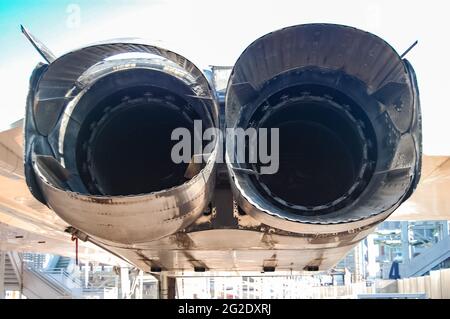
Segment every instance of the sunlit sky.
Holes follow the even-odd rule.
[[[247,1],[241,0],[211,1],[137,1],[112,0],[94,1],[83,0],[77,1],[46,0],[42,1],[20,0],[0,0],[0,128],[5,128],[11,123],[23,117],[29,76],[36,63],[43,60],[20,32],[19,24],[23,24],[58,56],[70,50],[96,41],[119,37],[143,37],[181,53],[201,67],[209,65],[233,65],[241,52],[255,39],[271,31],[290,25],[315,22],[329,22],[349,25],[375,33],[385,39],[401,54],[416,40],[420,42],[407,56],[415,68],[419,81],[423,114],[424,152],[431,155],[450,155],[450,108],[448,94],[450,90],[450,65],[447,61],[447,56],[450,52],[450,39],[448,35],[450,28],[450,3],[446,1],[364,1],[360,0],[336,1],[313,0],[305,1]]]

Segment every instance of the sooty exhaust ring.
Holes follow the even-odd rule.
[[[201,120],[205,129],[213,125],[210,115],[197,100],[190,100],[184,86],[175,81],[168,88],[145,82],[160,75],[164,81],[167,75],[141,70],[131,72],[119,72],[106,76],[98,81],[82,96],[77,105],[80,125],[73,121],[69,122],[70,127],[66,131],[67,141],[64,146],[66,152],[72,148],[76,150],[68,163],[79,175],[86,192],[93,195],[124,196],[146,194],[182,185],[190,179],[184,176],[189,163],[174,163],[171,157],[171,150],[178,141],[172,139],[171,133],[177,128],[185,128],[190,132],[191,143],[202,138],[194,128],[194,120]],[[124,86],[124,79],[129,79]],[[117,88],[117,83],[123,87]]]
[[[250,119],[249,125],[256,128],[267,128],[270,136],[270,128],[279,128],[279,151],[280,165],[279,170],[274,174],[255,175],[249,176],[252,183],[270,202],[284,210],[305,216],[324,214],[335,211],[348,205],[361,194],[371,177],[376,163],[376,144],[373,131],[368,120],[357,105],[345,95],[330,88],[317,85],[287,87],[263,100]],[[261,163],[249,165],[253,171],[260,171]]]
[[[127,97],[119,101],[118,105],[111,107],[106,107],[98,120],[87,122],[86,126],[89,130],[88,139],[80,139],[79,143],[83,145],[81,158],[83,177],[90,192],[106,195],[133,195],[147,193],[180,185],[189,180],[183,176],[189,163],[182,163],[176,164],[171,161],[170,152],[174,142],[170,139],[172,130],[178,127],[186,127],[193,133],[193,120],[199,117],[191,109],[186,107],[187,102],[172,93],[167,92],[153,93],[148,87],[142,97],[131,98]]]

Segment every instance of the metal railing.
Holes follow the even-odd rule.
[[[47,275],[41,271],[34,269],[31,267],[26,267],[27,271],[35,276],[44,283],[48,286],[55,290],[55,291],[63,297],[68,297],[72,295],[72,291],[65,286],[58,280],[57,279]]]
[[[110,293],[114,291],[115,287],[99,287],[93,286],[90,282],[86,288],[83,281],[75,275],[69,273],[63,268],[51,270],[39,270],[28,267],[27,269],[32,272],[53,287],[60,293],[65,296],[71,296],[77,298],[103,298]],[[74,285],[71,287],[69,286]]]
[[[29,262],[25,261],[23,254],[11,251],[8,255],[19,283],[18,284],[22,287],[21,281],[23,276],[32,275],[27,278],[35,278],[54,291],[55,295],[59,295],[63,298],[69,297],[74,298],[103,298],[117,295],[117,287],[115,287],[116,280],[115,276],[109,272],[100,271],[93,274],[88,282],[83,281],[83,272],[68,272],[66,268],[41,269],[34,266],[33,261]],[[92,277],[94,278],[92,282]]]
[[[66,269],[62,268],[54,268],[56,269],[48,270],[40,270],[38,271],[45,275],[58,279],[59,277],[60,282],[66,284],[68,287],[67,283],[69,283],[75,286],[75,288],[83,288],[84,284],[82,280],[77,276],[75,276],[67,272]]]
[[[416,276],[420,276],[428,272],[432,269],[437,265],[450,257],[450,237],[447,237],[440,241],[439,241],[419,255],[413,258],[406,262],[399,265],[400,269],[400,274],[402,278],[406,278]]]

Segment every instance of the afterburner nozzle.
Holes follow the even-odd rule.
[[[278,129],[279,144],[271,149],[278,151],[279,167],[274,174],[260,174],[265,163],[228,163],[235,197],[243,210],[265,224],[290,231],[312,233],[345,230],[352,224],[359,227],[387,217],[413,190],[420,175],[421,139],[419,98],[414,72],[410,64],[399,56],[390,45],[375,35],[347,26],[328,24],[309,24],[290,27],[273,32],[254,41],[237,60],[228,84],[226,99],[226,124],[228,128]],[[227,139],[227,159],[234,158],[238,147]],[[248,175],[247,171],[260,173]]]
[[[200,122],[204,130],[218,126],[218,107],[209,84],[201,71],[183,56],[138,40],[130,40],[95,44],[66,54],[38,67],[32,76],[27,107],[25,135],[26,151],[25,162],[27,182],[34,196],[50,207],[63,219],[74,227],[92,236],[113,242],[131,244],[151,241],[174,233],[188,226],[200,216],[209,204],[214,186],[215,149],[193,170],[189,162],[175,162],[170,154],[175,143],[172,134],[176,129],[183,129],[190,133],[191,142],[201,138],[201,132],[194,132],[194,122]]]

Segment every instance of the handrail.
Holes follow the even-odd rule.
[[[439,241],[419,255],[415,257],[404,263],[400,264],[400,275],[405,278],[408,277],[419,276],[425,273],[430,270],[435,266],[450,256],[450,237],[447,237]]]
[[[72,291],[70,290],[66,287],[60,282],[51,276],[47,276],[45,275],[40,271],[31,267],[26,267],[28,271],[40,279],[59,293],[64,296],[68,296],[72,295]]]
[[[12,266],[18,282],[20,287],[22,283],[21,268],[22,270],[22,260],[20,254],[16,252],[12,252],[12,251],[7,253]]]
[[[84,285],[81,279],[69,273],[63,268],[56,268],[52,270],[41,270],[42,273],[49,275],[60,275],[62,279],[63,278],[68,280],[75,284],[77,287],[78,288],[83,288]]]
[[[104,297],[106,291],[109,291],[114,288],[105,286],[111,284],[111,280],[116,278],[110,272],[102,271],[94,273],[102,278],[96,283],[88,282],[86,287],[80,273],[76,272],[70,273],[63,267],[48,269],[37,269],[31,264],[23,263],[23,269],[29,272],[40,279],[44,283],[51,287],[57,292],[63,296],[75,296],[82,297],[83,294],[98,294],[99,297]],[[22,266],[22,258],[19,256],[19,262]]]
[[[69,282],[70,281],[76,285],[76,288],[85,289],[91,288],[94,289],[98,288],[103,290],[105,283],[98,287],[93,286],[93,284],[89,282],[87,287],[84,286],[84,283],[80,278],[69,273],[63,268],[56,268],[52,270],[39,270],[40,273],[43,274],[50,276],[57,280],[57,279],[53,277],[56,275],[61,276],[62,282],[64,278],[65,280],[66,278]],[[108,277],[110,277],[105,274],[101,276]],[[111,279],[113,278],[108,278]]]
[[[70,274],[63,269],[55,270],[37,270],[30,267],[26,268],[47,282],[58,291],[62,295],[67,296],[72,295],[72,290],[64,285],[65,284],[51,275],[57,275],[61,274],[66,278],[71,280],[80,281],[80,279],[70,275]],[[103,297],[105,292],[115,288],[107,287],[96,287],[92,286],[84,287],[81,285],[76,289],[81,289],[82,293],[100,293]]]

